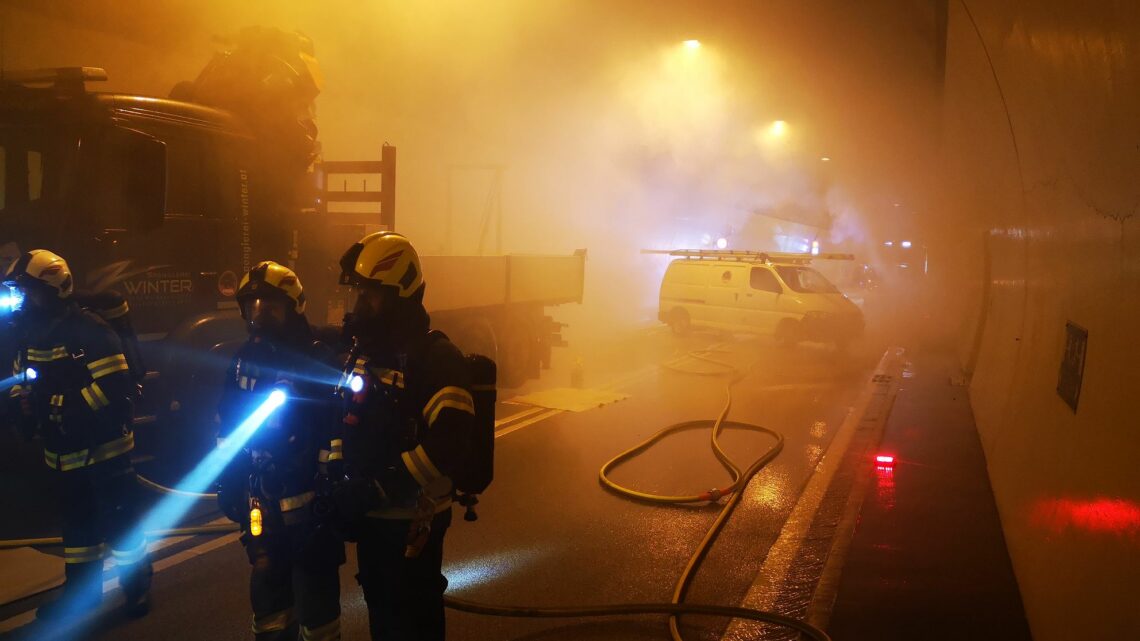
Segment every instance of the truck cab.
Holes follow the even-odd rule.
[[[249,233],[248,134],[227,113],[186,103],[136,96],[86,92],[82,82],[101,78],[98,70],[85,69],[76,74],[24,76],[22,82],[7,77],[0,91],[0,165],[4,177],[0,200],[0,257],[9,258],[36,247],[50,248],[68,259],[77,277],[77,288],[94,291],[117,289],[129,299],[136,331],[145,338],[162,338],[188,317],[234,309],[233,297],[239,277],[254,255]],[[46,88],[33,85],[50,77]]]
[[[0,268],[30,248],[47,248],[63,256],[74,271],[77,289],[94,293],[112,289],[126,296],[148,370],[138,422],[169,418],[208,435],[211,399],[232,350],[246,334],[234,298],[241,275],[263,256],[284,256],[288,251],[281,225],[257,224],[277,214],[280,208],[257,198],[254,141],[241,122],[226,112],[194,104],[148,97],[87,91],[86,83],[106,79],[101,69],[77,68],[5,73],[0,93]]]

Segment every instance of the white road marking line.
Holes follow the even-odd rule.
[[[541,411],[546,408],[538,406],[533,406],[504,418],[496,421],[495,426],[496,429],[502,426],[516,421]]]
[[[152,554],[161,550],[181,543],[198,535],[180,535],[178,536],[167,537],[151,540],[147,546],[147,553]],[[231,523],[228,518],[224,517],[219,518],[208,522],[203,525],[210,526],[221,525]],[[115,566],[115,562],[113,557],[109,557],[105,559],[104,568],[105,571]]]
[[[872,380],[867,383],[835,435],[825,455],[818,463],[774,544],[770,549],[761,567],[740,606],[760,610],[771,610],[794,560],[800,548],[832,479],[839,467],[859,423],[864,420],[873,399],[880,394],[880,385]],[[734,619],[726,629],[723,640],[751,639],[760,624]],[[887,350],[873,374],[885,373],[892,368],[895,357],[894,350]],[[875,418],[886,420],[881,409]]]
[[[540,407],[534,407],[495,422],[496,431],[495,438],[499,438],[518,430],[535,424],[564,412],[564,410]],[[686,352],[676,356],[662,364],[642,368],[624,376],[619,377],[597,388],[609,391],[616,391],[640,382],[659,370],[662,365],[671,365],[675,366],[687,359],[693,358]],[[718,343],[703,349],[713,351],[721,348],[728,343]],[[511,425],[503,429],[498,429],[507,423]],[[795,389],[799,386],[788,386],[788,389]],[[514,421],[530,416],[526,420]],[[772,389],[783,389],[777,386]]]
[[[497,431],[495,434],[496,439],[528,426],[559,414],[563,413],[563,410],[557,409],[538,408],[541,410],[547,410],[534,417],[512,425],[502,430]]]
[[[155,573],[163,571],[190,559],[198,557],[238,540],[241,532],[233,532],[167,557],[154,562],[153,567]],[[9,632],[29,624],[35,620],[35,610],[30,610],[0,621],[0,632]],[[117,576],[103,582],[103,593],[105,594],[120,586]],[[173,545],[190,537],[173,537],[158,543],[164,543],[163,547]],[[148,544],[148,551],[153,548]]]

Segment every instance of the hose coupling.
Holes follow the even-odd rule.
[[[700,495],[700,499],[711,502],[715,502],[719,500],[724,494],[720,489],[715,487]]]

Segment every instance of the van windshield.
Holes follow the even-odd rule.
[[[776,265],[775,269],[781,278],[793,291],[801,293],[813,293],[824,294],[839,293],[838,289],[819,272],[808,267],[800,266],[786,266]]]

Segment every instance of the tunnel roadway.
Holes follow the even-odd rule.
[[[628,394],[624,400],[581,412],[539,409],[507,402],[516,392],[502,392],[497,413],[496,480],[479,505],[479,521],[465,523],[458,508],[446,541],[445,566],[450,595],[486,603],[535,606],[668,602],[681,571],[717,513],[717,505],[658,506],[633,501],[602,488],[597,471],[604,462],[667,425],[680,421],[714,418],[725,403],[725,378],[686,372],[714,370],[718,367],[690,355],[695,349],[748,373],[734,388],[730,420],[756,423],[784,434],[784,451],[749,484],[742,502],[699,570],[687,601],[735,606],[745,601],[757,577],[803,490],[867,381],[881,352],[864,345],[845,355],[818,344],[786,348],[763,339],[707,334],[676,337],[655,327],[582,349],[584,387]],[[234,535],[183,540],[158,552],[152,614],[134,622],[111,615],[87,635],[95,639],[248,639],[248,564]],[[707,429],[676,434],[612,473],[614,481],[652,493],[692,494],[727,485],[730,478],[711,453]],[[463,641],[511,639],[668,639],[664,616],[641,616],[602,620],[503,619],[448,611],[448,639]],[[355,580],[355,553],[348,545],[348,563],[342,567],[342,630],[346,639],[367,637],[367,614]],[[734,625],[725,636],[727,620],[692,616],[681,619],[686,639],[779,638],[778,631]],[[774,444],[766,435],[729,429],[720,438],[725,451],[744,468]],[[10,638],[40,638],[27,611],[0,610],[0,628]],[[568,385],[570,368],[556,362],[554,368],[519,393]],[[196,515],[199,523],[218,517],[205,505]]]

